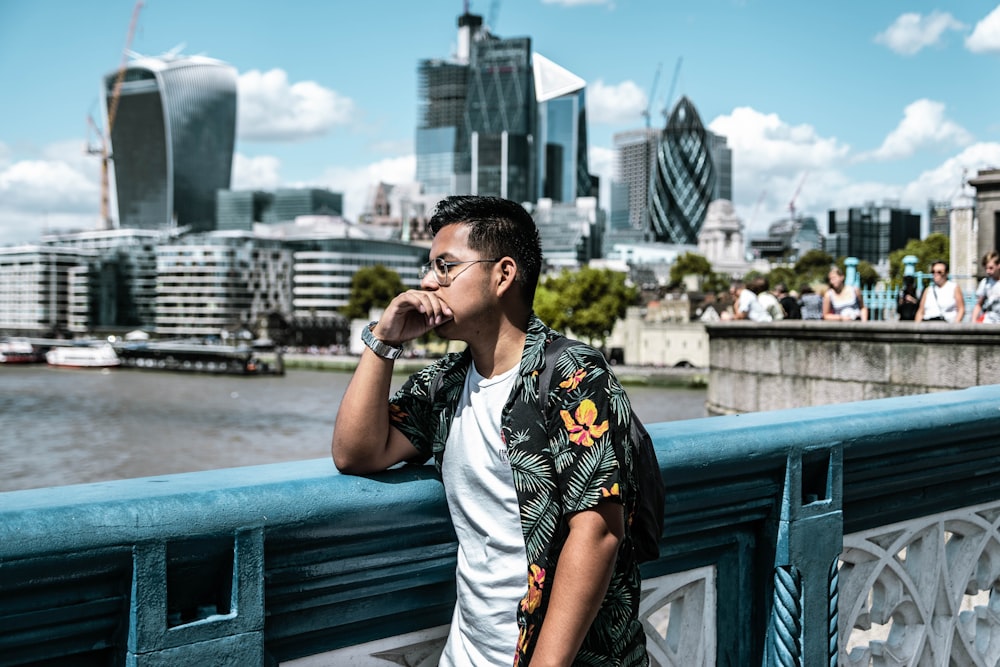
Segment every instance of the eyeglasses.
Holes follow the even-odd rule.
[[[484,259],[455,261],[449,262],[440,257],[434,259],[431,263],[423,265],[419,271],[419,277],[421,281],[433,270],[433,274],[437,282],[441,286],[449,286],[453,279],[465,271],[458,272],[455,276],[450,275],[450,269],[455,266],[466,264],[486,263],[499,261],[499,259]]]

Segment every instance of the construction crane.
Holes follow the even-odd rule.
[[[101,220],[105,229],[111,229],[113,225],[111,220],[110,207],[109,162],[111,158],[109,148],[110,138],[116,117],[120,99],[122,85],[127,68],[127,62],[140,11],[144,4],[143,0],[137,0],[133,10],[121,59],[110,97],[107,104],[107,119],[103,132],[90,115],[87,119],[89,124],[96,132],[100,142],[98,146],[87,145],[86,153],[99,155],[101,159]],[[102,95],[105,94],[102,85]]]
[[[651,109],[652,107],[656,89],[662,67],[662,63],[659,63],[657,67],[649,94],[647,106],[640,114],[645,118],[645,127],[649,130],[651,123]]]
[[[788,205],[790,216],[792,222],[796,221],[796,214],[795,203],[802,189],[804,183],[808,175],[808,171],[803,173],[798,185]]]
[[[674,70],[669,90],[664,103],[664,107],[662,111],[664,118],[668,121],[671,110],[671,104],[674,92],[683,60],[683,56],[679,56]]]

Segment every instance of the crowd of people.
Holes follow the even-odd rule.
[[[729,291],[734,305],[721,314],[721,319],[748,320],[752,321],[803,320],[869,321],[870,313],[860,288],[846,284],[845,274],[838,265],[830,268],[825,284],[816,289],[805,283],[797,292],[790,291],[785,283],[778,283],[771,287],[766,277],[758,276],[749,281],[733,280]],[[915,277],[906,275],[895,300],[898,320],[921,322],[963,322],[966,315],[965,298],[959,285],[949,279],[947,262],[938,259],[931,264],[931,281],[919,294]],[[975,292],[976,302],[971,314],[971,322],[1000,324],[1000,253],[991,250],[981,259],[985,275],[979,282]]]

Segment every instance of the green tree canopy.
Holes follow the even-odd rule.
[[[340,311],[350,319],[366,319],[372,308],[384,308],[397,295],[407,289],[396,272],[380,264],[361,268],[352,277],[349,301]]]
[[[709,261],[702,255],[690,252],[687,252],[677,258],[670,269],[670,281],[672,285],[679,285],[687,275],[694,275],[704,280],[711,276],[712,272],[712,267]]]
[[[822,283],[826,281],[830,268],[834,263],[834,258],[827,252],[817,249],[812,249],[803,254],[795,264],[794,269],[799,284],[805,283],[809,284]],[[790,289],[798,289],[798,284],[793,288],[790,284]]]
[[[603,347],[616,322],[624,317],[628,306],[636,303],[639,290],[626,284],[626,275],[609,270],[585,267],[577,271],[563,270],[559,276],[544,279],[535,294],[534,309],[539,318],[554,329],[563,331],[570,329],[574,334],[599,347]]]
[[[913,255],[918,258],[914,269],[918,272],[929,273],[933,261],[942,260],[948,263],[950,255],[950,242],[948,237],[939,233],[932,233],[922,240],[910,239],[903,249],[893,251],[889,254],[890,272],[890,279],[894,285],[902,282],[903,268],[903,258],[907,255]]]

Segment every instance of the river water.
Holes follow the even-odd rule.
[[[63,485],[327,457],[335,415],[351,374],[342,372],[291,370],[284,376],[218,376],[119,369],[107,370],[70,370],[35,365],[27,366],[0,366],[0,491]],[[647,423],[705,417],[705,390],[632,386],[627,388],[637,414]],[[394,380],[393,389],[406,379],[401,375]]]

